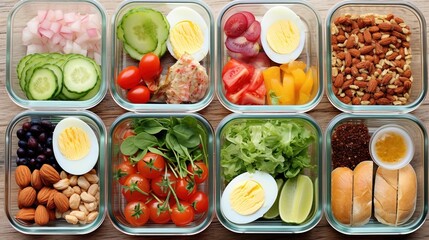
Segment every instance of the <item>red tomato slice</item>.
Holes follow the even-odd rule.
[[[250,84],[245,84],[239,91],[235,93],[231,93],[227,92],[226,94],[226,98],[231,102],[235,104],[240,104],[241,100],[241,98],[244,92],[248,89],[249,85]]]
[[[241,13],[236,13],[227,19],[227,20],[224,26],[224,31],[227,36],[232,37],[237,37],[244,33],[248,27],[248,23],[247,19],[245,15]]]
[[[254,90],[254,93],[257,95],[262,97],[263,96],[264,98],[267,92],[267,90],[264,82],[262,82],[258,88]]]
[[[254,93],[248,92],[244,92],[241,100],[241,104],[246,105],[264,105],[265,103],[265,96],[258,96]]]
[[[251,78],[250,79],[250,84],[248,90],[249,92],[252,91],[256,90],[259,86],[260,88],[261,83],[263,83],[264,79],[263,81],[262,71],[259,69],[255,69]]]
[[[237,66],[243,64],[237,60],[233,58],[231,58],[225,65],[223,68],[222,73],[222,78],[226,72],[231,69]]]
[[[251,12],[245,11],[243,11],[239,12],[241,13],[246,17],[248,25],[247,24],[247,28],[249,28],[251,24],[255,21],[255,17]]]
[[[243,84],[246,83],[249,76],[249,72],[248,68],[244,65],[240,64],[226,71],[222,78],[224,85],[226,91],[232,93],[238,90],[243,87]]]
[[[261,24],[258,22],[260,21],[254,21],[245,32],[243,35],[247,40],[253,42],[257,42],[260,37],[261,31]]]

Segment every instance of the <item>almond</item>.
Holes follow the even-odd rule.
[[[374,48],[374,46],[372,45],[367,45],[369,46],[364,46],[359,49],[361,50],[359,50],[362,55],[364,55],[370,53]]]
[[[345,81],[342,86],[342,88],[341,86],[342,90],[344,90],[348,89],[353,82],[353,80],[351,79],[346,81]]]
[[[374,99],[376,99],[376,100],[380,98],[384,97],[384,93],[380,91],[375,93],[374,94]]]
[[[388,22],[382,22],[384,23],[380,23],[378,26],[381,31],[391,31],[392,29],[392,24],[391,24]]]
[[[349,104],[351,102],[351,98],[347,96],[343,97],[341,97],[339,98],[341,102],[346,103],[344,104]]]
[[[82,192],[80,196],[82,201],[86,203],[91,203],[96,201],[95,197],[86,192]]]
[[[391,74],[387,74],[382,78],[381,83],[384,85],[388,85],[391,79],[392,79],[392,75]]]
[[[352,48],[354,49],[349,49],[348,51],[351,55],[352,57],[357,58],[359,57],[361,53],[360,52],[358,49]]]
[[[34,203],[36,199],[36,191],[33,187],[29,186],[20,191],[18,195],[18,205],[20,208],[25,207],[31,207]]]
[[[50,165],[48,164],[43,164],[43,165],[40,169],[40,175],[44,182],[50,185],[51,185],[61,180],[59,173]]]
[[[94,211],[90,213],[89,213],[87,217],[87,219],[88,223],[92,222],[97,218],[99,214],[98,211]]]
[[[394,21],[398,24],[402,23],[405,21],[403,19],[398,17],[394,17]]]
[[[355,43],[355,38],[352,34],[347,40],[346,47],[347,48],[349,49],[354,47]]]
[[[51,191],[52,189],[48,187],[43,187],[37,194],[37,200],[39,204],[47,204],[47,203],[52,192]]]
[[[379,32],[375,32],[372,34],[372,38],[375,40],[377,40],[381,39],[382,34]]]
[[[58,190],[64,190],[68,188],[70,184],[70,182],[68,178],[64,178],[59,181],[53,184],[53,187]]]
[[[336,75],[338,76],[336,77],[333,85],[338,88],[342,86],[344,82],[344,78],[343,74],[339,73],[341,74]]]
[[[33,208],[23,208],[19,210],[15,217],[17,219],[25,221],[34,221],[35,213],[35,209]]]
[[[51,192],[51,194],[49,196],[46,206],[49,209],[55,209],[56,206],[55,203],[54,199],[55,193]]]
[[[55,210],[53,209],[49,209],[48,212],[49,216],[49,220],[51,221],[56,220]]]
[[[408,69],[406,70],[401,74],[403,77],[410,78],[412,74],[411,70]]]
[[[359,97],[354,97],[352,100],[352,104],[355,105],[360,105],[361,101]]]
[[[78,219],[74,216],[70,215],[67,215],[64,217],[67,222],[72,224],[76,224],[78,223]]]
[[[15,171],[15,179],[17,184],[20,188],[24,188],[30,185],[31,181],[31,173],[30,169],[26,166],[25,165],[21,165],[17,167]]]
[[[63,193],[57,192],[54,196],[54,200],[56,208],[59,212],[65,212],[69,210],[69,200]]]
[[[344,43],[346,39],[344,35],[338,35],[337,38],[337,42],[340,43]]]
[[[380,29],[376,26],[372,26],[368,28],[369,32],[371,33],[375,33],[379,32]]]
[[[43,187],[43,185],[40,175],[40,171],[37,169],[33,170],[33,171],[31,175],[31,185],[34,189],[39,190]]]
[[[390,61],[394,61],[397,56],[399,56],[399,53],[397,52],[393,52],[392,54],[386,57],[386,59]]]
[[[36,223],[36,224],[41,225],[46,225],[49,221],[49,215],[48,211],[45,206],[42,205],[38,205],[35,211],[35,215],[34,219]]]
[[[372,96],[368,93],[365,93],[361,99],[361,101],[368,101],[371,97]]]
[[[94,184],[99,182],[99,178],[96,174],[86,173],[84,176],[90,184]]]
[[[350,52],[347,52],[345,56],[345,66],[347,67],[351,67],[352,63],[352,58]]]
[[[341,60],[344,60],[345,58],[345,52],[340,52],[336,54],[336,57]]]
[[[383,46],[389,45],[391,42],[391,38],[387,37],[388,38],[381,39],[378,43]]]
[[[358,80],[354,81],[354,85],[358,86],[360,88],[366,88],[368,84],[366,81],[356,81]]]
[[[378,85],[378,81],[374,79],[372,79],[368,82],[367,91],[367,92],[371,93],[375,92]]]
[[[79,194],[75,193],[69,198],[69,205],[71,209],[78,209],[80,204],[81,204],[81,198]]]
[[[379,105],[387,105],[391,103],[391,101],[387,98],[380,98],[376,100],[376,103]]]
[[[367,28],[363,33],[363,35],[365,43],[370,44],[372,41],[372,36],[369,30]]]
[[[89,188],[90,184],[87,179],[83,176],[79,176],[78,179],[78,183],[77,181],[78,186],[82,188],[82,189],[86,191]]]

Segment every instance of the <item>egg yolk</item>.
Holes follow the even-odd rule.
[[[378,139],[375,145],[375,152],[381,161],[388,163],[396,163],[402,160],[406,155],[407,149],[407,145],[404,138],[400,134],[393,132],[388,132],[382,136]]]
[[[293,22],[285,20],[279,20],[270,26],[267,33],[267,41],[272,50],[279,54],[288,54],[292,52],[297,49],[300,42],[300,35],[299,30]]]
[[[171,29],[170,34],[170,42],[173,48],[174,54],[179,58],[185,53],[192,54],[198,51],[202,48],[204,41],[203,34],[198,24],[188,20],[185,20],[178,23]]]
[[[234,187],[231,193],[229,198],[232,209],[238,213],[242,215],[249,215],[254,213],[264,205],[265,195],[263,188],[258,182],[251,180],[247,180],[242,182],[241,182]]]
[[[90,149],[90,142],[87,133],[80,128],[76,127],[68,127],[61,132],[58,139],[59,150],[64,157],[69,160],[78,160],[83,158],[89,153]]]

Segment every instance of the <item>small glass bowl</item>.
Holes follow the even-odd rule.
[[[107,213],[114,227],[123,233],[130,235],[170,235],[174,236],[181,235],[195,235],[205,230],[210,224],[214,216],[215,172],[213,154],[214,143],[213,136],[213,130],[208,121],[199,114],[189,113],[125,113],[117,118],[112,124],[110,128],[108,143],[108,150],[109,148],[107,163],[109,167],[106,172],[107,182]],[[206,135],[203,139],[207,151],[209,175],[206,181],[198,185],[198,190],[206,193],[209,199],[209,206],[207,212],[200,214],[196,214],[193,222],[185,226],[177,226],[170,221],[165,224],[157,224],[149,221],[144,225],[140,227],[133,227],[126,221],[123,210],[127,203],[121,192],[122,187],[117,180],[114,179],[114,175],[118,166],[123,160],[123,156],[120,150],[120,146],[123,140],[124,133],[129,129],[134,119],[149,119],[153,118],[158,119],[183,118],[187,116],[190,116],[195,118],[200,126],[203,128]]]
[[[414,145],[412,139],[405,129],[400,126],[392,124],[389,124],[382,126],[375,131],[371,137],[369,145],[370,149],[370,153],[373,160],[377,165],[383,167],[387,169],[394,170],[399,169],[403,167],[409,163],[413,159],[414,153]],[[382,160],[380,158],[376,152],[375,147],[377,140],[384,137],[390,133],[394,133],[400,136],[404,142],[406,146],[405,156],[397,162],[390,163]],[[389,145],[387,151],[394,151],[396,147]]]
[[[336,230],[344,234],[351,235],[400,235],[412,233],[420,228],[425,222],[428,209],[428,184],[427,180],[428,174],[428,152],[427,148],[428,142],[428,138],[426,129],[421,121],[412,115],[408,114],[399,115],[395,114],[348,114],[344,113],[333,118],[327,127],[325,134],[325,147],[326,151],[324,171],[326,173],[324,181],[326,185],[324,189],[325,199],[325,215],[330,225]],[[332,136],[337,127],[345,123],[355,123],[364,124],[368,127],[369,135],[372,135],[379,128],[387,124],[391,124],[400,125],[409,135],[413,137],[414,149],[415,149],[413,158],[410,163],[416,172],[417,180],[417,198],[415,211],[411,218],[405,223],[399,226],[391,226],[385,225],[377,221],[373,214],[368,223],[362,226],[348,226],[337,221],[332,212],[331,203],[331,173],[334,169],[332,163],[332,150],[331,146]],[[374,170],[378,167],[374,163]]]
[[[6,66],[6,89],[12,101],[23,108],[39,110],[56,110],[60,108],[69,110],[82,109],[88,109],[93,107],[100,103],[106,95],[107,89],[107,40],[106,36],[107,32],[106,15],[103,7],[97,1],[87,0],[73,0],[61,1],[39,0],[27,0],[18,2],[8,16],[7,35]],[[29,20],[37,16],[39,10],[61,10],[65,13],[70,12],[78,12],[82,14],[96,14],[101,21],[100,31],[101,37],[98,44],[100,45],[100,56],[99,63],[101,66],[101,83],[100,88],[97,94],[91,98],[86,100],[45,100],[41,101],[33,100],[29,100],[21,89],[17,73],[17,65],[22,58],[27,55],[27,47],[23,45],[22,32]]]
[[[363,0],[359,1],[344,1],[337,4],[330,9],[326,21],[326,46],[327,52],[325,61],[326,63],[326,85],[327,97],[334,107],[344,112],[365,113],[393,113],[406,113],[414,110],[421,105],[428,91],[427,74],[427,45],[426,22],[425,18],[418,7],[407,1],[378,1]],[[386,15],[390,13],[398,17],[403,18],[404,22],[410,27],[411,33],[410,48],[412,55],[411,65],[410,66],[413,78],[411,90],[406,104],[402,105],[353,105],[342,102],[335,94],[333,90],[333,73],[332,60],[333,56],[331,35],[333,30],[333,22],[339,16],[347,14],[358,15],[368,13]]]
[[[85,110],[81,111],[32,111],[28,110],[20,113],[11,120],[6,130],[5,153],[5,211],[9,222],[14,229],[25,234],[36,235],[74,235],[87,234],[96,230],[103,222],[105,218],[105,195],[104,160],[106,157],[105,147],[106,143],[106,129],[101,119],[93,113]],[[86,224],[78,224],[74,225],[63,219],[51,220],[48,225],[40,226],[34,223],[27,223],[23,221],[15,219],[15,216],[19,210],[17,198],[19,187],[15,181],[15,170],[17,166],[15,162],[17,158],[18,140],[16,133],[21,127],[24,122],[28,122],[32,120],[48,120],[55,124],[66,117],[75,117],[87,123],[96,134],[99,145],[99,157],[97,163],[94,168],[99,176],[99,187],[100,197],[98,209],[99,215],[92,223]]]
[[[216,131],[216,167],[217,171],[216,176],[216,208],[217,218],[224,227],[233,232],[240,233],[301,233],[309,231],[316,226],[322,217],[322,158],[322,134],[320,128],[313,118],[305,114],[265,114],[253,113],[243,114],[233,113],[224,118],[219,124]],[[250,223],[244,224],[236,224],[227,219],[223,214],[221,208],[221,198],[226,186],[225,180],[222,174],[223,168],[221,165],[221,149],[225,142],[225,132],[229,125],[250,121],[256,125],[265,123],[267,119],[272,120],[293,120],[298,122],[313,134],[315,135],[314,143],[309,146],[309,152],[311,161],[310,164],[316,167],[304,169],[302,173],[308,176],[312,180],[314,188],[314,200],[312,209],[307,218],[302,224],[291,224],[283,222],[279,217],[272,219],[265,219],[261,218]]]
[[[321,19],[318,13],[309,3],[301,1],[275,1],[271,2],[261,1],[245,1],[240,0],[228,3],[220,12],[217,22],[217,41],[218,49],[216,94],[219,100],[224,107],[231,111],[236,112],[306,112],[316,107],[323,95],[323,78],[324,74],[323,59],[323,52]],[[289,8],[299,16],[305,28],[306,37],[303,49],[297,60],[304,61],[307,65],[307,70],[310,70],[310,65],[313,71],[314,83],[311,93],[310,99],[308,103],[297,105],[240,105],[230,102],[226,96],[226,92],[223,85],[222,76],[222,71],[229,58],[226,46],[225,47],[226,36],[223,29],[228,18],[235,13],[242,11],[248,11],[254,14],[257,20],[261,21],[262,18],[269,9],[277,6],[283,6]],[[275,64],[272,66],[279,66],[279,64]]]
[[[111,43],[112,55],[111,64],[112,64],[110,84],[110,91],[114,101],[121,107],[127,110],[137,112],[145,112],[149,111],[154,112],[196,112],[201,110],[208,106],[214,97],[214,88],[215,84],[214,71],[214,29],[213,16],[209,6],[202,1],[197,0],[179,1],[170,1],[166,0],[156,1],[149,1],[142,0],[138,1],[124,1],[118,8],[112,18]],[[117,27],[120,22],[122,17],[131,9],[136,7],[142,7],[154,9],[161,12],[165,16],[173,9],[179,7],[188,7],[197,12],[204,20],[207,26],[209,35],[209,48],[208,53],[204,59],[199,63],[206,69],[209,80],[209,85],[205,96],[199,101],[195,103],[170,104],[150,102],[142,104],[131,103],[127,98],[127,91],[120,88],[116,81],[118,75],[125,67],[132,66],[138,66],[139,62],[131,58],[123,48],[123,42],[117,38]],[[165,78],[170,66],[176,63],[176,59],[172,57],[168,51],[160,58],[163,71],[160,78]]]

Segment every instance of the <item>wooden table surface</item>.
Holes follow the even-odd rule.
[[[0,5],[0,120],[0,229],[0,239],[39,239],[39,237],[29,236],[16,232],[9,224],[4,211],[4,166],[5,152],[4,147],[5,137],[5,129],[10,120],[18,113],[24,110],[13,103],[7,95],[5,84],[6,48],[6,35],[7,17],[17,0],[1,0]],[[379,239],[380,237],[371,236],[369,237],[352,237],[343,235],[335,231],[327,222],[324,218],[321,221],[314,229],[306,233],[295,235],[267,235],[257,234],[253,235],[245,234],[236,234],[229,231],[222,226],[215,217],[209,228],[197,235],[188,237],[180,237],[180,239],[211,239],[215,238],[222,239],[280,239],[291,238],[314,239]],[[108,92],[105,99],[97,106],[90,110],[96,113],[101,117],[108,128],[116,117],[126,112],[116,104]],[[324,131],[329,121],[340,112],[333,107],[325,96],[324,96],[320,104],[313,110],[308,113],[320,124]],[[107,217],[100,228],[85,237],[99,239],[119,239],[117,238],[129,239],[134,237],[124,235],[115,229]],[[203,115],[208,119],[214,128],[216,128],[220,120],[230,113],[215,98],[209,106],[200,112]],[[328,9],[334,5],[338,0],[333,1],[329,0],[322,1],[318,0],[311,0],[310,2],[320,14],[324,24]],[[417,231],[407,236],[385,237],[389,239],[429,239],[429,221]],[[429,105],[427,99],[417,110],[411,113],[424,121],[427,128],[429,122]],[[100,0],[106,11],[110,19],[119,4],[121,0]],[[229,1],[223,0],[205,0],[211,8],[216,19],[220,10]],[[425,0],[414,0],[413,4],[417,5],[424,15],[429,16],[429,3]],[[58,236],[44,236],[43,239],[58,239]],[[71,236],[60,236],[65,239],[79,238]],[[156,239],[170,239],[167,237],[157,237]],[[145,237],[145,239],[155,239],[154,237]]]

